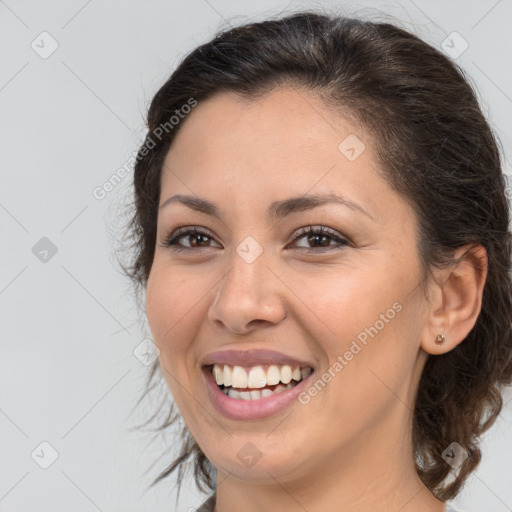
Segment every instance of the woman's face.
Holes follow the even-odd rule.
[[[199,104],[183,122],[167,156],[163,168],[155,255],[147,287],[147,315],[164,375],[187,426],[208,458],[223,472],[235,478],[261,482],[291,481],[316,475],[325,477],[357,464],[363,469],[409,454],[409,426],[416,387],[426,355],[419,347],[427,316],[417,245],[417,222],[412,209],[381,177],[368,133],[327,108],[311,93],[284,88],[252,102],[227,91]],[[210,365],[218,361],[223,378],[235,380],[234,391],[250,384],[240,372],[245,371],[253,389],[266,383],[265,398],[246,400],[225,395],[213,381]],[[275,376],[288,381],[286,363],[314,369],[311,375],[289,390],[276,394],[268,384]],[[213,203],[218,215],[182,203],[175,194]],[[165,242],[182,227],[197,227],[202,234],[184,234],[167,247]],[[324,197],[328,200],[318,203],[289,200],[305,196]],[[314,235],[322,225],[327,232]],[[329,203],[328,196],[342,198]]]

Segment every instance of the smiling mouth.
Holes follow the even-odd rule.
[[[294,387],[300,382],[308,377],[313,371],[312,367],[307,367],[284,365],[259,365],[250,367],[222,364],[209,365],[209,370],[214,380],[221,391],[230,398],[237,400],[245,400],[247,401],[258,400],[278,394],[288,390]]]

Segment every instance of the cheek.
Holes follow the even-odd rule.
[[[390,330],[389,326],[401,315],[396,311],[401,307],[395,303],[403,301],[405,285],[398,280],[391,277],[391,272],[373,271],[369,266],[365,268],[351,268],[341,267],[337,270],[321,275],[297,275],[293,277],[294,289],[301,290],[299,297],[306,307],[302,320],[310,319],[305,329],[315,334],[314,338],[321,342],[326,352],[332,355],[342,353],[347,349],[346,345],[359,335],[364,339],[364,334],[377,322],[378,331]]]
[[[148,322],[154,341],[160,352],[159,358],[161,370],[180,412],[188,417],[190,390],[191,386],[188,366],[184,363],[190,351],[190,340],[194,339],[195,333],[191,331],[196,328],[197,323],[191,321],[192,315],[197,314],[196,309],[191,307],[197,302],[197,298],[192,297],[193,288],[187,280],[178,275],[179,269],[172,268],[156,260],[152,268],[148,281],[146,291],[146,310]]]
[[[155,262],[149,277],[146,292],[146,310],[148,321],[155,343],[163,354],[172,349],[173,353],[182,351],[187,337],[184,331],[189,323],[184,320],[194,315],[196,310],[193,306],[200,307],[200,303],[196,304],[199,299],[194,292],[194,288],[189,280],[179,275],[179,269],[174,268]]]
[[[372,403],[390,394],[386,384],[392,389],[397,389],[410,378],[419,345],[421,302],[419,292],[410,293],[414,285],[413,272],[407,273],[405,266],[403,274],[397,275],[395,262],[387,270],[381,266],[374,270],[369,266],[364,269],[340,269],[338,278],[332,278],[338,273],[332,273],[328,276],[304,277],[295,280],[304,295],[307,308],[301,317],[302,327],[318,343],[317,348],[323,362],[321,371],[335,376],[333,390],[343,388],[342,399],[339,403],[340,410],[345,409],[348,402]],[[351,398],[346,393],[349,389]]]

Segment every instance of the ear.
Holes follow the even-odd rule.
[[[481,309],[483,291],[487,276],[488,263],[486,250],[483,246],[466,245],[455,252],[454,257],[461,260],[457,263],[446,268],[435,270],[429,286],[428,317],[421,339],[421,346],[427,353],[435,355],[449,352],[465,339],[475,324]],[[440,333],[446,339],[442,344],[436,344],[436,338]]]

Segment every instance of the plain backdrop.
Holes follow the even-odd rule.
[[[93,512],[191,511],[205,499],[187,476],[181,501],[175,508],[175,476],[148,491],[149,482],[165,467],[177,445],[172,433],[161,437],[132,428],[159,408],[159,398],[169,399],[165,386],[134,410],[135,402],[144,392],[149,331],[139,320],[127,280],[118,272],[113,251],[123,218],[121,205],[129,200],[131,171],[127,163],[144,136],[144,116],[152,96],[187,52],[213,35],[218,29],[305,7],[337,7],[346,14],[372,18],[390,17],[440,49],[448,36],[455,42],[456,61],[466,70],[479,93],[482,106],[501,141],[509,175],[512,144],[512,4],[511,0],[447,1],[403,0],[396,2],[285,2],[268,0],[231,2],[226,0],[140,1],[86,0],[46,1],[0,0],[0,146],[1,162],[0,215],[2,242],[0,273],[1,341],[0,376],[0,510],[4,512],[54,511]],[[505,395],[508,403],[494,428],[483,438],[484,459],[457,502],[469,512],[503,512],[512,510],[511,462],[512,448],[512,393]],[[126,165],[130,172],[100,200],[93,192]]]

